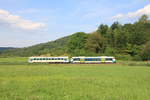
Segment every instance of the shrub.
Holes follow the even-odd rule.
[[[115,55],[116,59],[121,60],[132,60],[133,58],[129,55],[128,54],[124,55],[120,54],[116,54],[118,55]]]
[[[150,41],[146,43],[141,53],[141,56],[142,60],[150,60]]]
[[[135,55],[133,58],[134,61],[141,61],[142,59],[140,55]]]

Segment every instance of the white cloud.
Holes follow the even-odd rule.
[[[145,7],[134,12],[130,12],[126,14],[117,14],[117,15],[112,17],[112,19],[116,20],[124,18],[136,18],[141,16],[145,14],[148,15],[150,15],[150,4],[148,5],[145,6]]]
[[[3,25],[7,26],[6,25],[12,28],[17,28],[25,30],[35,30],[43,28],[45,25],[44,23],[34,22],[30,21],[32,20],[27,20],[20,17],[21,16],[14,15],[9,12],[5,10],[1,10],[0,8],[0,26],[5,26]]]
[[[126,15],[120,14],[117,15],[112,17],[112,19],[120,19],[124,17]]]

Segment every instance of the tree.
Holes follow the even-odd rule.
[[[132,30],[130,34],[129,41],[132,45],[141,45],[145,43],[147,39],[146,35],[144,34],[146,34],[143,27],[143,24],[139,23],[135,23],[131,28],[131,30]]]
[[[96,53],[104,53],[106,46],[106,41],[104,37],[96,32],[95,32],[91,34],[90,34],[87,40],[86,47],[89,48],[87,49]]]
[[[113,30],[118,29],[121,25],[120,26],[119,22],[114,22],[111,26],[112,31]]]
[[[126,30],[121,29],[120,27],[119,29],[115,29],[114,31],[115,39],[115,47],[121,49],[125,48],[127,44],[128,38],[127,39],[127,34]]]
[[[106,35],[109,28],[107,25],[102,24],[98,27],[97,31],[98,33],[104,36]]]
[[[138,22],[141,23],[147,23],[148,21],[148,16],[146,15],[142,15],[139,20]]]
[[[86,33],[82,32],[78,32],[74,34],[73,34],[70,39],[68,43],[68,52],[75,55],[81,52],[79,52],[80,50],[83,51],[82,49],[85,49],[85,46],[86,40],[88,36]]]
[[[130,54],[132,56],[139,55],[141,51],[141,46],[137,45],[127,44],[125,52],[126,53]]]
[[[106,39],[107,45],[111,46],[109,47],[114,47],[115,45],[115,39],[113,30],[110,28],[109,28],[106,35]]]
[[[150,60],[150,41],[146,43],[141,53],[141,58],[144,60]]]

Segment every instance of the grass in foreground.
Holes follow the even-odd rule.
[[[71,64],[57,65],[54,64],[52,65],[4,65],[0,64],[0,100],[149,100],[150,98],[150,67],[138,66],[131,67],[129,66],[121,65],[117,64],[111,65],[70,65]]]

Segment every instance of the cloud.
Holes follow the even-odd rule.
[[[117,14],[117,15],[112,17],[113,20],[116,20],[126,18],[136,18],[141,16],[145,14],[148,15],[150,15],[150,4],[148,5],[145,6],[145,7],[134,12],[130,12],[126,14]]]
[[[22,14],[33,14],[41,12],[41,10],[33,8],[29,8],[27,9],[23,9],[17,12],[17,13]]]
[[[37,30],[42,28],[46,25],[44,23],[34,22],[30,20],[24,19],[22,17],[15,15],[14,15],[9,12],[5,10],[1,10],[0,8],[0,26],[2,26],[6,27],[7,26],[8,27],[15,28],[19,29],[17,28],[21,29],[26,30]]]

